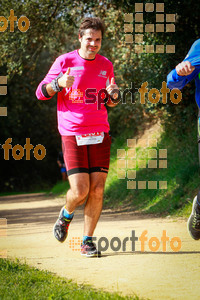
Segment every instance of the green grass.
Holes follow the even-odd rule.
[[[198,190],[200,179],[199,173],[197,144],[196,142],[196,124],[193,123],[187,130],[180,131],[176,130],[170,130],[163,132],[163,133],[158,141],[157,149],[167,149],[167,169],[147,169],[137,169],[136,180],[157,181],[167,181],[167,189],[153,189],[133,190],[127,189],[127,183],[128,179],[117,179],[117,149],[128,149],[126,145],[126,138],[136,138],[122,135],[116,139],[112,145],[112,150],[110,168],[106,184],[104,202],[107,207],[117,207],[123,209],[138,210],[144,213],[150,213],[164,216],[171,215],[188,217],[191,211],[192,201]],[[145,149],[139,148],[137,150],[137,157],[142,155]]]
[[[53,186],[53,187],[50,191],[50,193],[54,195],[58,195],[62,196],[66,194],[66,192],[69,188],[69,183],[68,181],[64,182],[61,181],[57,182],[55,186]]]
[[[116,300],[131,299],[140,300],[137,296],[133,295],[132,297],[123,297],[116,293],[110,293],[94,289],[89,286],[80,285],[76,284],[71,281],[68,281],[63,278],[58,277],[47,271],[41,271],[35,268],[30,267],[25,264],[22,264],[17,261],[15,262],[5,259],[0,259],[0,299],[3,300],[27,300],[25,299],[36,300],[45,299],[51,300],[74,299],[88,299],[107,300],[105,299]]]
[[[47,193],[50,191],[48,190],[49,191],[45,190],[36,190],[34,191],[33,191],[29,192],[31,191],[23,192],[4,192],[0,193],[0,197],[3,196],[18,195],[32,193],[32,194],[39,193]]]
[[[67,180],[66,182],[58,181],[53,187],[45,190],[39,190],[39,189],[34,191],[20,192],[8,192],[0,193],[0,196],[4,196],[15,195],[25,194],[30,193],[30,194],[41,193],[46,193],[47,197],[49,194],[54,195],[58,195],[63,196],[69,188],[69,183]]]

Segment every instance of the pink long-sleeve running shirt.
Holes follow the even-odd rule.
[[[114,76],[112,63],[106,58],[98,54],[96,54],[95,60],[88,60],[84,59],[78,54],[78,50],[76,50],[59,56],[54,62],[45,78],[40,83],[36,91],[36,95],[39,100],[48,100],[52,97],[45,97],[42,91],[42,86],[49,83],[54,79],[62,72],[64,74],[67,70],[69,66],[71,70],[69,74],[75,77],[75,78],[72,88],[65,88],[60,92],[57,93],[57,107],[58,129],[62,136],[67,136],[85,134],[99,132],[108,132],[110,128],[109,125],[107,111],[104,104],[97,100],[99,91],[106,88],[110,84],[111,80]],[[90,101],[94,103],[86,103]],[[96,95],[96,101],[94,101]]]

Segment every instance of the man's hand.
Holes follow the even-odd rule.
[[[184,61],[180,63],[175,67],[177,68],[175,68],[178,75],[180,76],[184,76],[189,75],[194,71],[195,67],[191,65],[192,64],[188,61]]]
[[[74,76],[70,76],[69,73],[70,75],[70,68],[68,68],[66,72],[63,76],[58,79],[58,84],[60,88],[68,88],[72,86],[74,81]],[[55,95],[56,93],[53,89],[51,85],[51,83],[50,83],[46,85],[46,90],[49,96],[51,97]]]
[[[118,97],[118,92],[115,90],[119,90],[118,86],[114,83],[114,77],[112,77],[111,80],[111,82],[109,86],[108,85],[106,89],[108,93],[113,99],[117,99]]]
[[[119,90],[118,86],[114,83],[114,78],[111,78],[111,82],[109,86],[106,89],[108,93],[113,99],[117,99],[119,95]],[[118,103],[119,102],[114,103],[116,102],[113,102],[111,98],[106,102],[106,104],[107,106],[112,107],[116,106]]]
[[[70,73],[70,68],[68,68],[66,72],[63,76],[58,79],[58,84],[60,88],[70,88],[73,84],[74,80],[74,76],[69,75]]]

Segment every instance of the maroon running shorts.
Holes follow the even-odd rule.
[[[75,136],[62,136],[62,144],[63,156],[68,176],[77,173],[84,173],[101,172],[108,173],[110,158],[111,136],[110,138],[109,133],[104,133],[104,137],[103,142],[98,144],[86,145],[78,146],[76,140]]]

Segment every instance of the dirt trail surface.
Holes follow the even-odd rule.
[[[122,212],[104,210],[95,232],[98,242],[100,237],[106,237],[109,242],[109,249],[103,253],[102,258],[88,258],[81,256],[79,251],[72,251],[72,241],[82,237],[83,227],[83,209],[77,210],[73,221],[70,226],[68,238],[62,245],[52,235],[52,228],[65,199],[47,197],[42,194],[23,195],[0,197],[0,218],[7,218],[7,237],[1,227],[0,247],[1,253],[7,252],[7,256],[12,258],[16,257],[35,267],[48,270],[79,283],[91,284],[92,286],[113,292],[114,291],[120,292],[124,295],[136,293],[138,296],[151,299],[199,299],[200,289],[199,279],[200,275],[200,241],[194,241],[187,232],[186,220],[167,218],[157,218],[137,214],[133,212],[121,211]],[[164,253],[161,239],[164,229],[170,241],[174,237],[179,237],[183,245],[177,253],[172,250],[169,241]],[[146,230],[148,239],[145,243],[145,252],[141,252],[141,243],[138,239],[135,244],[135,251],[131,251],[133,244],[130,240],[133,230],[135,230],[135,236],[139,237]],[[155,252],[151,251],[148,243],[151,237],[156,237],[160,242],[160,248]],[[121,238],[122,245],[118,251],[114,252],[111,247],[111,241],[113,237]],[[123,239],[128,238],[126,245],[126,251],[123,251]],[[78,245],[74,245],[74,250],[80,249]],[[114,246],[120,245],[119,241],[114,243]],[[174,248],[179,245],[175,241]],[[156,241],[152,246],[159,245]],[[106,244],[102,242],[102,247]]]

